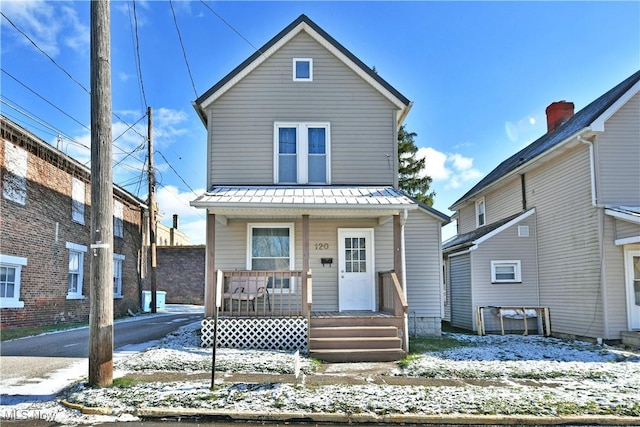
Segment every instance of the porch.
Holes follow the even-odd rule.
[[[230,271],[217,270],[215,288],[214,314],[203,320],[202,347],[213,346],[215,341],[215,347],[269,349],[308,352],[310,356],[330,362],[365,361],[389,361],[402,359],[408,349],[407,320],[408,305],[396,273],[392,271],[378,272],[376,310],[313,311],[313,284],[311,271]]]

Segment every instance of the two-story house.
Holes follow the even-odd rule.
[[[478,328],[477,308],[507,306],[548,307],[551,331],[556,335],[620,341],[625,336],[637,336],[640,325],[640,73],[637,72],[575,114],[573,104],[565,101],[553,102],[547,109],[547,133],[500,164],[451,206],[458,223],[458,234],[443,244],[446,268],[446,318],[455,326],[474,330]],[[486,330],[496,330],[497,317],[489,314],[484,317]],[[522,329],[523,320],[511,320],[508,329]]]
[[[306,16],[302,15],[195,101],[195,106],[208,132],[207,191],[191,204],[207,210],[207,237],[205,311],[209,319],[219,310],[217,346],[307,349],[311,355],[327,360],[393,360],[401,357],[407,349],[408,333],[440,335],[442,310],[441,227],[450,220],[446,215],[420,204],[398,189],[397,131],[409,111],[411,102]],[[203,342],[210,345],[213,323],[205,321]]]
[[[90,270],[91,258],[90,207],[91,175],[87,167],[4,116],[0,116],[1,141],[0,146],[1,179],[0,218],[0,327],[13,328],[83,322],[88,321],[90,306]],[[114,255],[113,260],[114,316],[125,316],[129,310],[139,312],[141,287],[140,270],[146,206],[141,200],[114,184],[113,194],[114,212]]]

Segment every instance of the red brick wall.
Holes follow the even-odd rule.
[[[157,267],[156,271],[157,291],[166,291],[166,303],[173,304],[189,304],[204,305],[205,265],[205,245],[196,246],[169,246],[157,248]],[[151,290],[150,277],[145,277],[144,282],[144,290]],[[149,260],[151,255],[147,255]]]
[[[45,150],[38,150],[37,145],[29,145],[26,204],[22,205],[3,198],[0,190],[0,254],[27,258],[27,265],[22,268],[20,300],[24,302],[24,308],[4,308],[0,310],[0,328],[7,328],[59,324],[88,321],[89,312],[90,276],[91,255],[89,230],[90,222],[90,179],[86,172],[78,168],[55,167],[60,161]],[[125,233],[124,238],[114,238],[114,252],[125,255],[123,263],[123,298],[114,300],[114,317],[126,315],[128,309],[140,311],[140,283],[138,271],[138,260],[141,238],[140,234],[141,208],[121,199],[124,205]],[[66,247],[67,242],[85,246],[82,292],[85,299],[67,300],[69,251]],[[85,225],[71,221],[71,197],[72,179],[73,175],[85,182]],[[15,133],[5,134],[6,129],[3,122],[3,137],[0,141],[1,182],[6,171],[4,151],[5,137],[14,139]],[[13,143],[26,149],[28,139],[16,137]]]

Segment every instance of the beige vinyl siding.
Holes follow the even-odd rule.
[[[394,106],[376,90],[305,33],[300,33],[221,97],[208,108],[210,164],[209,177],[212,185],[227,185],[272,184],[274,172],[274,122],[330,122],[331,170],[331,184],[368,185],[393,185],[395,177],[393,160],[396,144]],[[292,78],[292,61],[294,57],[313,58],[313,82],[294,82]]]
[[[597,211],[591,204],[589,149],[586,145],[580,144],[559,155],[528,174],[527,195],[531,207],[536,207],[538,241],[540,304],[550,308],[552,327],[554,333],[593,337],[601,337],[603,333],[602,306],[602,296],[600,286],[600,261]]]
[[[538,290],[535,214],[515,224],[480,244],[476,250],[472,251],[473,265],[474,306],[539,306]],[[504,261],[506,260],[518,260],[521,264],[521,283],[491,283],[491,261]],[[490,330],[499,330],[499,319],[485,311],[485,329]],[[511,330],[523,328],[523,320],[505,320],[505,328]],[[518,226],[529,226],[529,237],[518,237]]]
[[[485,214],[488,225],[507,217],[523,211],[521,189],[521,185],[520,174],[509,179],[507,183],[493,190],[485,196]]]
[[[600,212],[603,227],[604,227],[603,245],[604,257],[604,274],[606,313],[607,317],[606,330],[603,336],[604,339],[620,339],[620,332],[628,329],[627,314],[626,285],[624,259],[624,247],[614,245],[614,237],[617,227],[621,222]]]
[[[450,305],[451,309],[451,325],[455,327],[471,330],[476,330],[473,318],[472,296],[471,287],[471,257],[469,253],[462,255],[450,257],[451,297]]]
[[[407,290],[407,299],[410,312],[418,317],[435,317],[440,318],[442,314],[442,256],[439,244],[440,240],[440,222],[434,218],[420,211],[411,211],[405,224],[405,246]]]
[[[622,220],[616,220],[615,225],[615,234],[614,239],[621,239],[640,236],[640,224]]]
[[[597,137],[596,144],[597,173],[596,174],[599,185],[598,203],[628,206],[640,206],[640,94],[636,94],[609,119],[605,123],[605,132]]]
[[[458,229],[457,234],[464,234],[471,231],[475,230],[477,228],[475,212],[475,203],[473,202],[468,204],[459,210],[458,225]]]

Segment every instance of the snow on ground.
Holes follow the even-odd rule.
[[[122,383],[114,387],[91,389],[81,382],[67,390],[63,397],[74,403],[113,408],[110,416],[83,415],[53,402],[32,402],[7,406],[3,394],[0,417],[40,418],[70,424],[80,424],[101,421],[135,421],[134,409],[157,407],[192,408],[271,412],[281,411],[382,414],[405,413],[418,414],[601,415],[640,416],[640,354],[613,347],[534,336],[509,335],[480,337],[462,334],[445,334],[445,340],[453,344],[446,349],[411,356],[402,367],[392,364],[385,373],[388,383],[393,379],[406,379],[407,384],[393,385],[380,382],[349,384],[339,378],[354,369],[354,364],[332,365],[338,368],[315,373],[318,364],[302,356],[302,371],[309,375],[335,375],[335,383],[299,385],[282,382],[255,382],[233,383],[224,379],[216,380],[216,389],[210,390],[210,380],[140,382]],[[212,350],[199,348],[198,322],[184,327],[144,351],[129,353],[115,361],[115,378],[137,373],[179,372],[183,374],[210,373]],[[290,374],[294,372],[295,358],[293,354],[281,352],[219,349],[216,353],[216,372],[256,374]]]

